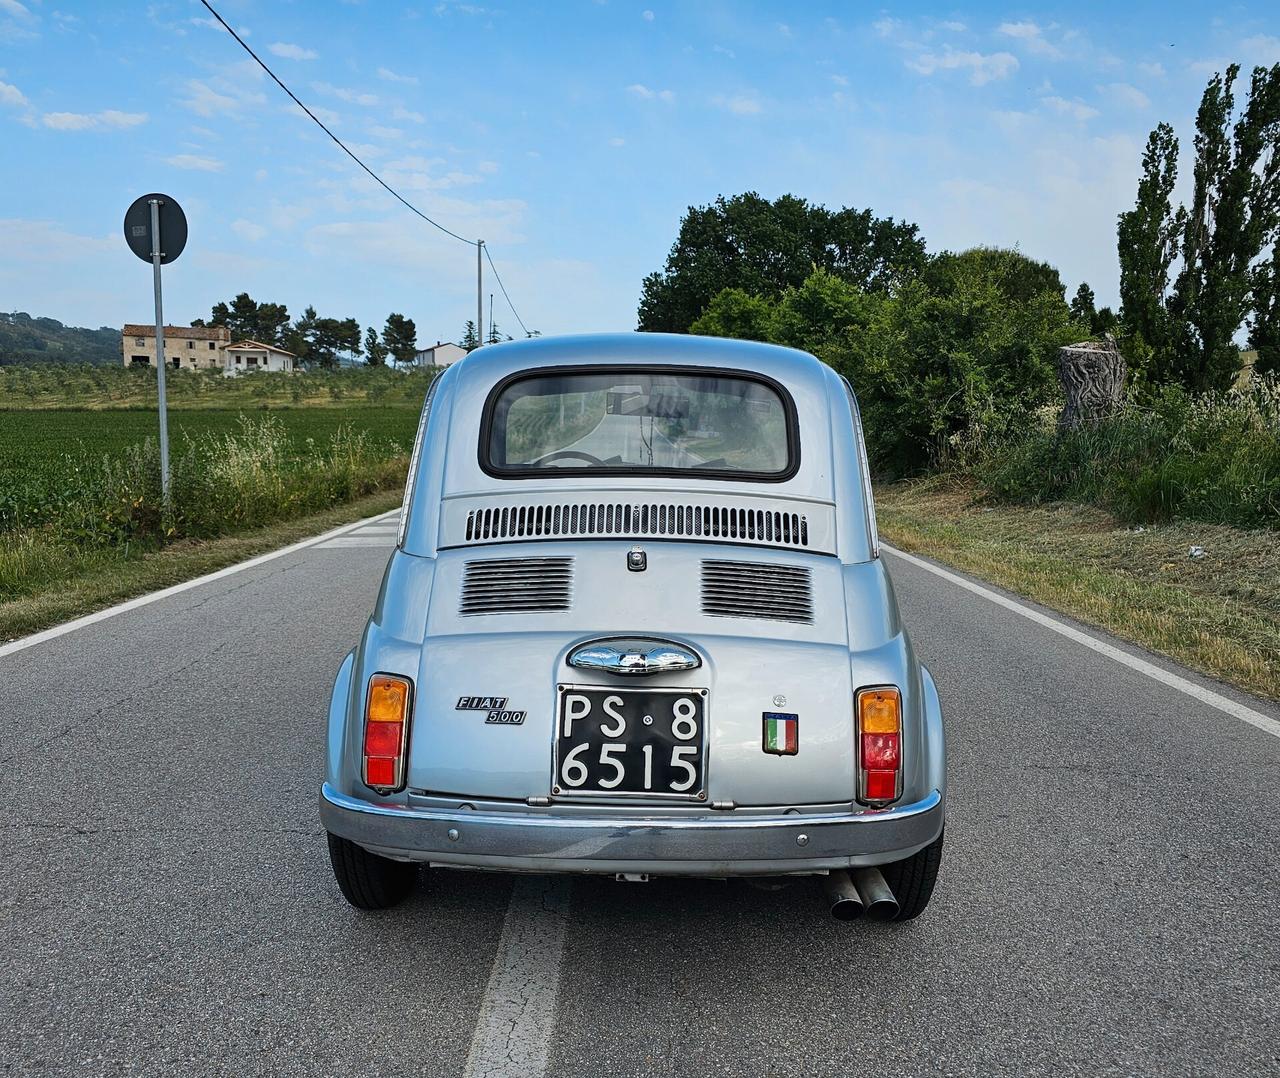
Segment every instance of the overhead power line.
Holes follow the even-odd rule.
[[[484,245],[484,252],[489,263],[494,277],[497,282],[507,304],[520,326],[528,337],[530,334],[522,319],[514,307],[495,265],[487,245]]]
[[[350,149],[304,104],[206,0],[201,0],[202,4],[211,14],[280,88],[328,135],[331,140],[377,183],[413,213],[443,233],[472,247],[478,247],[477,241],[468,239],[454,232],[429,216],[411,203],[381,178]]]

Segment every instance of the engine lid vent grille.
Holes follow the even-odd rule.
[[[814,615],[810,572],[809,568],[761,563],[716,560],[703,560],[701,594],[703,613],[711,616],[761,619],[805,623],[812,623]]]
[[[809,522],[806,514],[736,506],[716,506],[681,504],[636,504],[616,503],[566,503],[482,508],[467,512],[465,538],[469,544],[508,539],[571,536],[596,537],[673,537],[726,540],[776,546],[808,547],[809,543]]]
[[[572,557],[531,557],[525,558],[471,560],[465,565],[459,608],[460,615],[510,614],[569,610],[572,596]]]

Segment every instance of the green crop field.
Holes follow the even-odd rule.
[[[21,476],[59,466],[64,457],[117,455],[127,448],[158,437],[158,417],[155,411],[140,409],[39,409],[0,410],[0,484],[21,482]],[[283,408],[243,413],[260,419],[267,414],[280,421],[290,445],[298,452],[305,450],[307,438],[322,444],[344,425],[367,435],[371,443],[407,452],[414,436],[419,413],[418,407],[407,404],[365,405]],[[242,413],[228,408],[187,409],[171,410],[169,420],[171,445],[175,456],[188,443],[209,434],[220,435],[239,431]]]

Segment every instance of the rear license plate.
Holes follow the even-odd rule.
[[[706,737],[706,690],[604,689],[561,685],[559,696],[553,793],[558,796],[619,796],[705,800]]]

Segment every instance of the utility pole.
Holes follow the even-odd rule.
[[[477,250],[477,291],[476,346],[478,348],[484,345],[483,320],[483,279],[482,264],[485,242],[479,238],[476,242]]]

